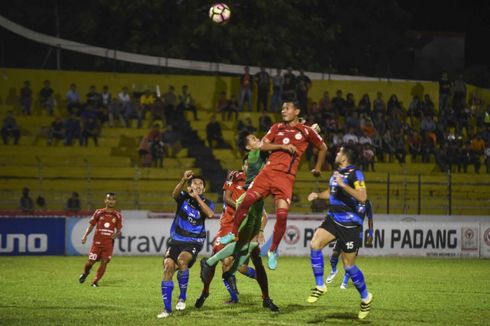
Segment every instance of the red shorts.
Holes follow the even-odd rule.
[[[100,259],[109,260],[112,258],[113,246],[112,244],[105,245],[101,245],[93,244],[90,250],[88,257],[89,260],[99,261]]]
[[[291,204],[291,201],[295,176],[284,172],[272,170],[267,168],[267,165],[255,178],[248,190],[249,190],[259,193],[264,198],[271,194],[274,196],[275,200],[282,199],[286,200],[287,204]]]
[[[220,228],[217,234],[216,234],[212,249],[213,253],[215,253],[221,250],[225,245],[221,244],[220,241],[221,237],[233,231],[233,224],[231,224],[224,228]]]

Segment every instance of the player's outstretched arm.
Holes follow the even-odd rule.
[[[179,182],[174,189],[172,193],[172,197],[176,200],[177,200],[184,186],[191,177],[192,179],[193,173],[193,171],[192,170],[188,170],[186,171],[185,171],[182,178]]]
[[[321,143],[323,144],[320,146],[318,154],[316,163],[314,169],[312,170],[311,171],[312,174],[317,177],[320,176],[321,172],[321,168],[323,165],[324,164],[327,152],[327,147],[325,143]]]

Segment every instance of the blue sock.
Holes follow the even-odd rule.
[[[324,270],[324,260],[323,255],[321,250],[317,250],[311,249],[310,254],[310,258],[314,276],[315,277],[315,281],[317,286],[324,286],[323,282]]]
[[[344,277],[342,282],[343,284],[347,284],[349,280],[349,278],[350,278],[348,273],[346,272],[344,275]]]
[[[250,278],[255,279],[256,279],[256,272],[254,268],[250,267],[248,267],[246,272],[242,274]]]
[[[172,306],[171,302],[172,298],[172,293],[174,286],[174,285],[173,281],[162,281],[161,284],[162,296],[165,309],[168,313],[172,311]]]
[[[368,296],[368,291],[365,282],[363,274],[359,268],[355,265],[354,265],[350,267],[345,267],[345,270],[346,274],[350,276],[354,285],[357,289],[361,296],[361,299],[366,299]]]
[[[227,280],[223,279],[223,282],[225,286],[229,293],[232,300],[238,302],[238,297],[237,293],[233,290],[231,286]]]
[[[337,266],[339,258],[338,256],[330,255],[330,262],[332,270],[332,272],[336,272],[337,270]]]
[[[184,270],[186,271],[178,271],[177,275],[177,279],[179,284],[180,294],[179,299],[183,299],[185,302],[186,298],[187,286],[188,285],[189,277],[189,269]]]

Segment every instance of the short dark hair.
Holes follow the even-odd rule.
[[[107,192],[106,195],[106,197],[109,196],[115,197],[116,195],[116,193],[114,192]]]
[[[191,185],[193,180],[196,179],[198,179],[202,181],[205,188],[206,186],[206,182],[203,176],[201,175],[193,175],[188,181],[187,183],[189,187]]]
[[[239,149],[245,152],[249,152],[248,151],[246,147],[248,142],[247,140],[247,137],[252,134],[248,131],[246,130],[239,132],[238,140],[237,144]]]
[[[350,164],[356,164],[358,160],[358,153],[356,147],[350,144],[343,144],[342,147],[343,154],[346,155],[348,160]]]

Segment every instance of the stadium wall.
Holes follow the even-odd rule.
[[[435,216],[377,215],[375,222],[374,244],[372,248],[361,248],[361,255],[374,256],[478,257],[490,258],[490,221],[484,217],[462,216]],[[80,240],[88,224],[88,218],[32,218],[19,216],[0,218],[0,255],[86,255],[91,245],[91,240],[82,246]],[[114,255],[138,256],[143,255],[163,255],[169,236],[170,226],[172,222],[171,213],[157,213],[137,211],[122,212],[125,216],[123,235],[115,241]],[[291,256],[309,256],[309,243],[316,229],[321,223],[322,215],[293,215],[289,219],[285,236],[280,247],[280,255]],[[219,219],[214,219],[207,222],[207,238],[201,254],[210,256],[213,237],[219,229]],[[264,255],[270,245],[274,221],[273,215],[265,230],[267,242],[262,248]],[[326,255],[330,251],[325,249]]]

